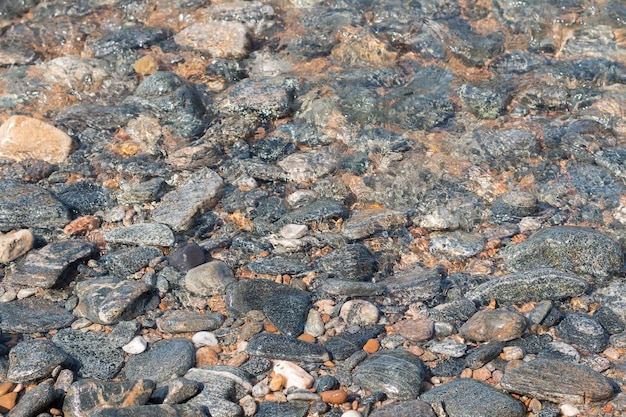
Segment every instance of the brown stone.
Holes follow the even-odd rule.
[[[409,319],[400,321],[393,326],[395,332],[399,333],[411,342],[417,342],[429,340],[433,336],[434,330],[434,322],[428,319],[413,320]]]
[[[380,347],[380,343],[378,340],[374,339],[369,339],[363,347],[363,350],[370,354],[374,353],[378,351]]]
[[[508,341],[520,337],[526,328],[526,321],[524,317],[518,313],[513,311],[502,309],[497,309],[493,310],[485,310],[477,312],[461,327],[460,334],[464,337],[477,342],[500,341]]]
[[[15,388],[16,384],[12,382],[7,382],[9,381],[1,383],[0,384],[0,396],[1,396],[11,391]]]
[[[184,29],[173,37],[175,42],[182,47],[189,48],[210,54],[213,58],[241,58],[245,57],[250,49],[251,45],[249,30],[244,24],[238,22],[226,21],[212,21],[208,23],[200,23],[194,24]]]
[[[18,393],[16,392],[10,392],[0,396],[0,412],[5,413],[9,411],[14,408],[17,401]]]
[[[100,219],[95,216],[84,216],[76,219],[69,223],[64,229],[64,233],[71,235],[84,235],[91,231],[99,228],[101,223]]]
[[[146,55],[136,61],[133,65],[133,69],[139,74],[145,76],[153,74],[158,71],[158,64],[155,58],[149,55]]]
[[[218,364],[219,360],[219,356],[215,350],[208,346],[204,346],[197,349],[196,354],[196,366],[199,367],[206,366],[210,366]]]
[[[320,394],[322,401],[331,404],[341,404],[347,401],[348,397],[346,391],[340,390],[333,390],[321,392]]]
[[[17,161],[22,161],[26,159],[37,159],[55,164],[62,163],[69,155],[74,146],[74,142],[67,134],[53,126],[43,121],[29,117],[16,115],[9,118],[0,126],[0,157],[6,158]]]
[[[27,229],[23,229],[5,234],[0,236],[0,263],[7,264],[25,254],[33,247],[34,241],[34,237],[31,231]]]

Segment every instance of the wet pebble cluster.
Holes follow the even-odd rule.
[[[0,3],[0,412],[9,417],[81,416],[308,417],[619,416],[626,408],[626,286],[623,251],[626,246],[626,10],[620,1],[413,1],[291,0],[249,1],[166,0],[81,0],[76,2],[25,0]]]

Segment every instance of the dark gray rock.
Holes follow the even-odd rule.
[[[138,115],[138,110],[131,106],[113,106],[91,105],[76,105],[68,108],[60,113],[55,120],[57,124],[67,129],[68,133],[72,135],[77,136],[82,140],[86,137],[80,134],[88,131],[98,131],[112,132],[127,125],[128,121]]]
[[[63,404],[63,411],[65,416],[70,417],[86,417],[91,416],[99,410],[107,408],[113,408],[125,406],[129,407],[146,404],[155,387],[155,382],[147,380],[119,381],[99,381],[91,379],[81,379],[72,384],[66,394]]]
[[[56,285],[66,271],[72,264],[90,257],[94,249],[94,245],[86,240],[66,240],[53,242],[36,251],[32,251],[12,265],[9,269],[5,280],[10,283],[28,286],[32,286],[44,288],[50,288]]]
[[[153,405],[131,406],[119,408],[107,408],[101,409],[91,414],[90,417],[141,417],[148,416],[159,417],[210,417],[212,416],[205,407],[186,404],[178,405],[170,405],[164,404],[162,405]]]
[[[45,332],[70,326],[75,319],[71,313],[58,304],[50,301],[33,297],[29,297],[24,299],[12,301],[4,303],[0,303],[0,328],[3,332],[26,333]]]
[[[152,212],[152,219],[156,222],[162,223],[171,227],[174,231],[179,232],[185,231],[192,227],[194,221],[197,217],[216,204],[221,193],[223,182],[222,178],[212,170],[205,168],[194,173],[175,189],[164,195],[159,203]]]
[[[615,331],[626,327],[626,283],[620,281],[610,282],[608,286],[595,290],[593,294],[595,300],[599,302],[601,306],[597,316],[594,312],[594,318],[600,322],[608,331]]]
[[[450,302],[437,305],[428,311],[429,317],[432,320],[436,322],[444,322],[453,324],[455,323],[467,321],[476,311],[474,303],[466,298],[462,298]]]
[[[145,78],[132,95],[125,100],[125,104],[134,106],[147,115],[158,118],[161,125],[172,128],[178,134],[185,138],[191,138],[202,134],[205,124],[205,109],[200,96],[194,87],[186,82],[180,77],[170,72],[158,72]]]
[[[108,335],[109,340],[113,345],[117,347],[121,347],[129,343],[135,336],[141,327],[141,326],[135,319],[130,321],[122,321],[113,327],[111,331]]]
[[[278,330],[284,334],[296,337],[303,333],[309,310],[311,306],[311,300],[308,294],[304,293],[289,295],[276,295],[269,298],[264,305],[263,310],[266,316]]]
[[[324,281],[320,288],[323,293],[336,296],[361,297],[384,295],[386,291],[385,285],[378,283],[354,281],[349,281],[341,279],[337,279],[329,278]]]
[[[309,408],[309,403],[304,401],[291,401],[287,403],[264,402],[260,403],[257,411],[255,415],[257,417],[305,417]]]
[[[354,240],[361,239],[382,231],[387,231],[407,224],[407,217],[405,213],[398,211],[382,209],[369,209],[365,210],[354,210],[351,214],[347,221],[342,224],[342,234],[349,239]]]
[[[185,378],[204,383],[203,393],[209,392],[216,397],[232,400],[237,402],[250,393],[252,389],[252,376],[239,368],[233,366],[221,365],[215,365],[199,368],[192,368],[185,374]],[[218,381],[227,381],[230,383],[224,384],[219,384]]]
[[[228,285],[236,281],[232,269],[225,263],[219,260],[215,260],[197,266],[189,270],[185,277],[185,287],[190,291],[201,296],[205,296],[222,295]]]
[[[510,100],[510,94],[505,88],[499,87],[493,83],[474,85],[465,84],[460,87],[459,94],[464,105],[471,113],[481,119],[496,119],[502,112]]]
[[[431,404],[435,408],[443,408],[449,417],[475,416],[480,417],[498,416],[507,417],[522,417],[526,415],[524,406],[519,402],[512,398],[498,391],[490,386],[471,379],[456,379],[433,389],[421,395],[420,399]]]
[[[585,366],[554,360],[542,360],[538,359],[524,364],[505,373],[500,385],[504,390],[556,403],[582,404],[607,400],[613,397],[614,391],[611,380],[599,373]]]
[[[192,343],[188,339],[178,338],[164,339],[149,346],[148,350],[140,354],[130,356],[126,364],[125,373],[128,378],[133,378],[138,379],[142,378],[149,379],[156,381],[162,381],[168,379],[173,375],[182,376],[195,364],[195,350]]]
[[[557,335],[565,341],[578,346],[584,351],[593,353],[597,353],[601,352],[607,348],[609,343],[609,335],[603,327],[598,322],[588,315],[583,313],[571,313],[566,316],[556,328]]]
[[[498,56],[489,66],[491,70],[499,74],[521,74],[529,72],[538,67],[546,64],[547,62],[546,58],[539,54],[535,54],[520,50],[516,50]]]
[[[492,204],[491,208],[494,220],[495,220],[499,223],[506,222],[518,222],[521,218],[529,216],[535,213],[537,209],[537,198],[533,195],[534,194],[516,191],[512,191],[500,195]]]
[[[465,294],[467,298],[481,304],[485,304],[494,299],[501,305],[519,304],[530,301],[553,300],[560,300],[585,294],[589,286],[587,282],[573,274],[550,268],[538,268],[491,279]]]
[[[385,405],[376,409],[372,414],[371,412],[370,417],[436,417],[429,403],[419,400],[402,401],[402,402]]]
[[[531,334],[515,340],[507,342],[507,346],[518,346],[522,348],[526,353],[531,354],[538,354],[548,346],[552,341],[552,335],[545,333],[547,334]]]
[[[304,264],[296,260],[278,256],[272,256],[270,257],[259,257],[248,263],[247,268],[254,273],[259,274],[278,275],[287,274],[292,275],[299,274],[308,270],[308,267]]]
[[[143,246],[139,247],[124,248],[110,252],[100,258],[99,262],[111,275],[122,278],[133,274],[147,266],[150,261],[157,257],[162,256],[163,252],[159,249],[154,247],[147,247]]]
[[[104,235],[105,240],[110,243],[125,244],[141,246],[162,246],[167,247],[172,246],[175,242],[174,234],[168,226],[157,223],[138,223],[125,227],[119,227],[105,232]]]
[[[364,245],[360,243],[346,245],[333,251],[315,262],[314,267],[317,271],[334,274],[337,278],[352,281],[368,281],[376,270],[376,261],[374,256],[370,250]]]
[[[168,255],[169,264],[180,271],[185,273],[194,268],[206,262],[206,254],[203,248],[196,243],[191,243],[175,250]]]
[[[150,298],[151,294],[151,288],[143,282],[113,277],[103,277],[77,283],[76,292],[80,302],[74,311],[96,323],[105,324],[114,324],[123,320],[129,320],[141,314]]]
[[[446,359],[434,367],[429,370],[433,376],[450,377],[459,376],[466,367],[465,359],[453,357]]]
[[[150,398],[151,402],[166,404],[180,404],[193,397],[202,389],[202,383],[181,377],[178,377],[159,382],[153,392]]]
[[[494,359],[497,358],[502,351],[504,344],[499,342],[495,342],[476,347],[473,349],[466,355],[465,360],[466,366],[474,370],[480,368]]]
[[[539,148],[537,139],[533,133],[527,130],[513,128],[509,129],[498,130],[486,129],[475,129],[463,135],[459,138],[455,138],[454,142],[450,143],[452,154],[463,159],[475,163],[483,163],[485,162],[502,164],[504,160],[511,161],[515,163],[519,160],[524,158],[528,158],[539,153]]]
[[[284,335],[265,333],[261,333],[252,337],[249,342],[247,348],[247,352],[251,355],[274,359],[280,359],[292,361],[319,362],[324,362],[330,359],[330,355],[325,348],[319,345],[305,342],[290,336]]]
[[[105,210],[113,206],[113,200],[111,194],[106,188],[87,180],[84,180],[73,183],[56,185],[53,189],[58,199],[73,212],[83,215],[92,215],[101,210]]]
[[[292,296],[309,298],[309,295],[305,292],[296,288],[264,279],[256,279],[252,280],[245,280],[234,282],[227,286],[225,297],[226,309],[235,317],[242,317],[251,310],[263,310],[268,301],[275,296]]]
[[[128,27],[124,27],[109,34],[97,40],[93,44],[93,56],[96,58],[101,58],[121,53],[130,50],[146,48],[160,41],[167,39],[171,34],[170,30],[163,28],[157,28],[138,26],[132,26]]]
[[[0,17],[7,19],[11,19],[20,16],[25,13],[31,8],[37,5],[41,0],[19,0],[21,1],[2,3],[0,6]]]
[[[124,352],[110,343],[104,333],[86,332],[82,332],[69,329],[62,329],[52,337],[52,341],[72,357],[78,369],[78,376],[85,378],[108,379],[115,377],[122,367],[124,359]]]
[[[47,380],[30,390],[21,398],[17,404],[7,415],[7,417],[31,417],[36,416],[45,411],[60,395],[58,391],[54,389],[52,380]]]
[[[40,186],[22,183],[10,180],[0,180],[0,231],[23,228],[32,228],[49,229],[60,228],[69,223],[69,211],[54,195]]]
[[[298,208],[286,214],[278,221],[277,226],[282,226],[288,224],[306,224],[312,222],[321,222],[333,219],[345,218],[348,216],[348,212],[344,205],[336,201],[321,199]]]
[[[28,65],[34,63],[39,58],[39,54],[31,47],[21,42],[9,40],[4,40],[0,42],[0,66],[23,65]]]
[[[537,359],[555,360],[572,363],[579,363],[581,358],[581,354],[574,346],[562,341],[552,341],[543,348],[537,355]]]
[[[344,360],[356,352],[363,348],[366,342],[371,339],[375,338],[384,331],[381,326],[367,326],[359,328],[359,330],[355,332],[344,332],[327,340],[325,347],[332,355],[333,359],[340,360]]]
[[[367,390],[379,392],[384,392],[388,397],[403,400],[411,400],[416,399],[419,394],[421,388],[421,384],[425,376],[424,366],[420,359],[406,351],[391,350],[389,351],[382,351],[370,356],[369,358],[357,367],[353,375],[354,382]]]
[[[445,276],[445,270],[438,268],[427,269],[418,264],[414,264],[402,270],[395,271],[393,276],[389,277],[382,283],[386,285],[387,293],[383,296],[379,297],[380,303],[384,305],[409,305],[419,301],[434,305],[438,304],[443,299],[443,279]]]
[[[507,268],[513,271],[522,271],[544,267],[554,268],[580,275],[591,281],[605,281],[612,275],[620,271],[623,266],[623,257],[620,247],[611,239],[607,236],[588,228],[580,227],[558,226],[542,229],[520,244],[506,247],[501,253]]]
[[[72,364],[72,359],[59,347],[50,341],[33,339],[23,341],[17,344],[9,353],[9,368],[6,375],[8,380],[17,383],[28,383],[50,377],[53,371],[57,366],[68,367]]]
[[[195,311],[173,310],[167,310],[162,316],[157,319],[157,325],[159,330],[166,333],[180,333],[204,331],[211,331],[220,327],[224,321],[224,317],[219,313],[207,313],[203,314]]]

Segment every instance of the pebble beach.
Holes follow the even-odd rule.
[[[215,1],[199,0],[17,0],[0,2],[0,415],[8,417],[559,417],[618,417],[626,414],[626,9],[621,0],[324,0]]]

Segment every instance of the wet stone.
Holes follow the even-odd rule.
[[[234,282],[227,286],[225,297],[226,307],[229,312],[236,317],[242,317],[251,310],[262,310],[272,297],[281,296],[292,296],[309,298],[309,295],[305,292],[296,288],[264,279],[254,279]]]
[[[86,332],[82,332],[69,329],[63,329],[53,336],[52,341],[72,357],[78,369],[77,375],[84,378],[109,379],[115,377],[122,367],[124,359],[124,352],[111,344],[104,333]]]
[[[305,417],[309,408],[309,402],[301,401],[291,401],[283,404],[272,402],[264,402],[260,403],[256,414],[254,415],[257,417]]]
[[[436,417],[431,407],[427,402],[420,400],[412,400],[410,401],[404,401],[392,404],[385,405],[374,410],[374,412],[370,414],[370,417]]]
[[[168,417],[172,416],[189,417],[208,417],[211,415],[203,407],[185,404],[179,405],[165,405],[152,405],[130,406],[119,408],[103,408],[89,415],[93,417],[140,417],[148,415],[155,417]]]
[[[494,343],[489,343],[485,345],[477,347],[473,349],[467,354],[465,358],[465,362],[467,367],[473,370],[480,368],[491,361],[499,356],[504,346],[502,343],[496,342]]]
[[[444,409],[448,416],[453,417],[459,417],[467,415],[478,416],[522,417],[526,415],[524,406],[519,402],[495,389],[490,386],[471,379],[457,379],[435,388],[421,395],[420,399],[429,403],[435,408],[438,404]]]
[[[324,347],[331,353],[333,359],[343,360],[360,351],[367,342],[369,340],[377,337],[383,330],[382,326],[362,326],[355,332],[350,332],[346,331],[336,336],[329,338]]]
[[[321,199],[296,209],[282,216],[278,223],[279,226],[283,226],[287,224],[307,224],[311,222],[323,222],[331,219],[346,218],[348,213],[344,205],[336,201]]]
[[[623,261],[623,255],[618,245],[606,235],[584,227],[558,226],[543,229],[537,232],[525,241],[517,245],[507,247],[501,252],[507,268],[513,271],[521,271],[543,267],[548,267],[571,272],[586,277],[593,281],[604,281],[621,269]]]
[[[356,240],[370,236],[376,233],[389,230],[406,224],[407,220],[406,215],[402,212],[392,210],[378,209],[367,209],[365,210],[357,210],[353,211],[348,219],[342,224],[342,234],[349,239]]]
[[[62,278],[64,273],[72,264],[85,259],[91,256],[94,249],[94,245],[88,241],[82,240],[68,240],[53,242],[36,251],[31,252],[18,262],[12,265],[5,279],[8,282],[21,285],[45,288],[50,288],[56,285],[58,281]]]
[[[97,411],[101,409],[118,407],[123,405],[128,406],[142,405],[147,403],[155,386],[154,382],[146,380],[120,381],[118,382],[81,379],[71,385],[65,397],[63,404],[63,411],[66,416],[71,417],[85,417],[90,416]]]
[[[566,316],[556,328],[557,335],[565,341],[578,346],[587,352],[596,353],[601,352],[607,348],[609,343],[609,335],[603,327],[598,322],[588,315],[583,313],[571,313]]]
[[[224,321],[224,317],[218,313],[206,313],[204,314],[197,312],[177,310],[170,310],[165,312],[162,316],[157,319],[157,326],[160,331],[173,334],[178,333],[205,331],[211,331],[220,327]]]
[[[178,378],[172,378],[158,383],[150,398],[151,402],[166,404],[177,404],[182,403],[196,395],[200,391],[202,386],[199,382],[190,380],[185,378],[180,377]]]
[[[36,416],[45,410],[59,397],[59,393],[54,389],[51,379],[38,385],[29,391],[23,396],[15,407],[6,415],[12,417],[25,417]]]
[[[75,318],[70,312],[57,303],[33,297],[1,303],[0,304],[0,329],[4,332],[26,333],[45,332],[70,326]]]
[[[238,22],[218,21],[213,21],[210,23],[197,23],[187,27],[174,36],[175,42],[182,47],[191,49],[209,54],[212,58],[244,58],[247,54],[251,46],[250,31],[244,24]]]
[[[311,305],[311,300],[307,293],[303,292],[299,294],[286,295],[276,295],[268,298],[263,307],[263,311],[266,316],[279,331],[284,334],[296,337],[303,333],[306,321]]]
[[[248,263],[247,268],[257,274],[279,275],[286,274],[292,275],[299,274],[308,270],[308,267],[304,264],[295,259],[291,259],[278,256],[272,256],[270,257],[258,258]]]
[[[104,237],[109,243],[126,244],[141,246],[161,246],[168,247],[173,245],[175,241],[174,235],[169,227],[165,225],[156,223],[139,223],[124,227],[119,227],[108,231],[104,233]]]
[[[178,76],[170,72],[158,72],[145,78],[132,95],[125,100],[125,104],[136,107],[143,114],[157,118],[162,126],[170,127],[183,138],[192,138],[201,134],[204,127],[205,108],[199,95],[194,87]]]
[[[527,325],[524,316],[516,312],[504,309],[498,309],[494,310],[482,310],[473,315],[460,329],[460,334],[474,341],[481,342],[508,341],[515,339],[522,335]]]
[[[9,180],[0,180],[0,230],[5,231],[18,228],[37,228],[41,229],[54,228],[60,228],[69,223],[69,211],[53,194],[41,187],[30,184],[24,184]]]
[[[253,337],[249,342],[247,348],[247,352],[251,355],[274,359],[279,359],[291,361],[320,362],[324,362],[330,359],[330,355],[322,346],[302,341],[286,335],[282,335],[266,333],[261,333]]]
[[[223,181],[216,173],[209,169],[203,169],[194,173],[182,184],[179,187],[163,196],[160,202],[151,214],[154,221],[168,225],[176,232],[188,230],[193,224],[196,217],[216,204],[218,198],[221,192]]]
[[[173,375],[182,376],[195,364],[195,350],[192,343],[189,340],[181,338],[174,338],[172,339],[165,339],[150,345],[148,350],[140,354],[130,356],[126,364],[125,373],[128,378],[134,378],[138,379],[143,378],[158,381],[162,381],[168,379]]]
[[[333,274],[338,278],[351,281],[366,281],[371,278],[376,269],[376,262],[374,256],[366,246],[360,243],[349,244],[335,250],[329,254],[315,262],[315,268],[320,271]]]
[[[292,182],[312,182],[325,176],[335,169],[337,164],[336,156],[330,153],[315,151],[307,151],[303,152],[297,152],[289,155],[278,162],[277,165],[285,171],[285,175],[288,180]]]
[[[475,85],[463,84],[459,90],[459,94],[463,103],[471,113],[481,119],[496,119],[502,113],[510,98],[510,93],[503,88],[499,88],[495,85]]]
[[[188,271],[185,277],[185,286],[189,291],[202,296],[211,296],[224,294],[227,286],[235,281],[233,272],[227,264],[221,261],[213,261],[199,265],[193,268]]]
[[[105,324],[114,324],[123,320],[129,320],[141,314],[150,297],[151,288],[143,282],[130,280],[114,277],[103,277],[77,283],[76,294],[80,300],[76,309],[77,313],[96,323]]]
[[[169,37],[170,33],[167,29],[138,26],[129,26],[115,31],[97,40],[93,44],[93,56],[96,58],[102,58],[125,52],[126,51],[144,48],[148,48],[152,45]]]
[[[413,264],[403,270],[395,271],[393,275],[382,282],[386,285],[387,291],[385,295],[381,297],[381,304],[388,305],[409,305],[418,301],[436,304],[442,299],[442,290],[443,292],[442,280],[445,276],[445,272],[437,268],[427,269],[417,264]]]
[[[530,396],[539,399],[559,403],[581,404],[611,399],[614,393],[611,381],[603,375],[585,366],[554,360],[542,360],[538,359],[506,372],[501,382],[501,386],[504,390]]]
[[[495,130],[477,129],[463,135],[452,144],[452,154],[475,163],[500,161],[504,159],[513,161],[530,157],[537,154],[539,150],[536,136],[531,132],[526,130],[511,128],[512,129]]]
[[[103,266],[111,275],[118,277],[126,277],[135,273],[147,266],[152,259],[162,256],[163,252],[159,249],[154,247],[147,247],[143,246],[139,247],[124,248],[110,252],[105,255],[99,260],[99,264]]]
[[[431,233],[429,250],[436,255],[453,260],[463,260],[476,255],[482,251],[485,243],[482,235],[474,233],[468,233],[459,231],[455,231],[451,233]]]
[[[365,361],[357,367],[353,375],[354,382],[362,387],[371,391],[384,392],[390,398],[395,398],[401,400],[412,400],[417,398],[424,376],[423,363],[415,356],[405,351],[394,351],[382,351],[377,354],[371,356]]]
[[[7,372],[7,379],[13,382],[20,383],[28,383],[50,377],[54,369],[58,366],[69,367],[72,363],[71,358],[60,348],[53,343],[46,340],[27,340],[19,343],[9,352],[9,368]]]
[[[493,278],[467,293],[466,297],[478,303],[485,304],[492,300],[496,300],[499,305],[519,304],[530,301],[553,300],[559,300],[579,296],[585,293],[589,286],[586,281],[573,274],[550,268],[539,268],[511,274],[501,277]]]
[[[383,295],[386,291],[384,285],[377,283],[368,282],[348,281],[340,279],[331,279],[324,280],[320,290],[330,295],[357,297],[362,297],[379,295]]]

